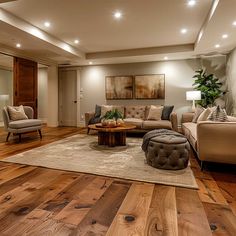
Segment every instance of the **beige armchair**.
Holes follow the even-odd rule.
[[[23,107],[26,115],[27,115],[28,119],[23,120],[19,120],[13,121],[11,120],[6,106],[3,109],[3,113],[4,127],[7,132],[8,132],[6,140],[7,143],[11,133],[20,135],[19,136],[19,143],[21,140],[21,134],[24,133],[35,131],[39,131],[38,132],[40,136],[40,139],[42,139],[42,135],[41,131],[42,125],[42,121],[38,119],[33,119],[34,112],[32,108],[28,106],[25,106]]]

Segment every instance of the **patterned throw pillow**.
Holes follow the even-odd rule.
[[[13,106],[9,106],[7,107],[10,118],[12,121],[21,120],[29,119],[28,118],[26,114],[25,115],[24,109],[22,105],[18,106],[20,107]]]
[[[221,106],[217,106],[216,109],[214,109],[208,117],[207,120],[213,121],[224,122],[228,121],[228,118],[225,110],[221,108],[219,107]]]
[[[202,106],[198,105],[195,110],[194,116],[193,117],[192,122],[195,123],[197,122],[199,117],[203,112],[205,110]]]

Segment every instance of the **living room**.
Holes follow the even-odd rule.
[[[236,207],[235,142],[236,126],[236,40],[235,0],[147,0],[109,1],[105,0],[87,1],[64,1],[8,0],[0,2],[0,146],[0,235],[39,235],[44,233],[54,235],[236,235]],[[196,87],[203,79],[208,79],[208,87]],[[19,112],[24,118],[14,118]],[[206,99],[207,91],[210,99]]]

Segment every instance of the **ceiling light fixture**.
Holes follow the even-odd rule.
[[[221,45],[217,44],[216,43],[215,48],[219,48],[220,46]]]
[[[182,28],[184,29],[180,29],[182,30],[180,31],[182,34],[186,34],[187,33],[187,29],[186,28]]]
[[[17,48],[20,48],[21,46],[20,42],[19,44],[18,42],[16,45]]]
[[[89,65],[92,65],[94,63],[91,61],[90,60]]]
[[[224,39],[228,38],[228,34],[223,34],[222,37]]]
[[[231,24],[234,26],[236,26],[236,21],[235,21]]]
[[[165,55],[164,60],[168,60],[168,57],[166,56]]]
[[[75,44],[79,44],[80,41],[77,39],[75,40],[74,41]]]
[[[188,3],[188,5],[192,7],[193,6],[196,4],[196,0],[189,0]]]
[[[116,11],[114,14],[114,16],[116,19],[120,19],[122,17],[122,13],[120,11]]]
[[[51,26],[50,22],[46,21],[45,23],[44,21],[44,26],[48,28],[49,27]]]

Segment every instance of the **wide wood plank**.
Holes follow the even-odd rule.
[[[203,203],[212,230],[212,234],[213,236],[217,235],[222,235],[235,236],[236,234],[236,217],[228,206],[225,206],[217,204],[207,203]]]
[[[210,236],[211,232],[209,224],[202,204],[199,198],[197,191],[181,188],[176,188],[176,201],[178,216],[178,234],[182,236],[189,236],[187,235],[196,236],[202,235],[206,236]]]
[[[144,184],[132,184],[132,185],[118,212],[109,229],[106,235],[108,236],[131,235],[145,235],[145,227],[147,220],[148,212],[151,202],[154,189],[154,184],[148,184],[142,183]]]
[[[85,216],[83,220],[80,223],[77,228],[73,233],[73,235],[77,235],[81,236],[88,235],[105,235],[115,216],[128,191],[129,190],[129,186],[127,184],[123,184],[117,183],[114,181],[108,188],[106,191],[91,209]]]
[[[62,222],[77,225],[80,223],[93,206],[100,198],[111,184],[112,180],[107,178],[103,178],[99,177],[92,181],[84,190],[79,192],[79,194],[77,194],[76,199],[71,201],[66,207],[64,207],[62,211],[53,218]]]
[[[170,236],[178,236],[177,213],[176,204],[175,187],[155,185],[155,186],[151,203],[148,215],[146,224],[145,235],[150,236],[163,236],[161,235]]]

